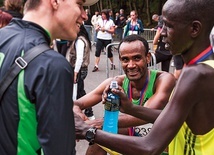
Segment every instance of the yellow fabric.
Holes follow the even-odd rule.
[[[203,62],[199,62],[205,64],[206,64],[214,68],[214,60],[207,60]]]
[[[214,155],[214,147],[213,149],[214,143],[214,129],[213,129],[204,135],[194,135],[186,123],[185,121],[184,123],[179,131],[175,137],[172,141],[169,146],[169,155]],[[201,63],[206,64],[214,68],[214,61],[212,60],[206,60],[208,61],[200,62]]]
[[[211,131],[204,135],[194,135],[189,128],[185,122],[183,125],[176,136],[172,141],[169,146],[169,155],[213,155],[214,153],[214,147],[213,149],[214,143],[214,129],[211,130]]]
[[[100,145],[99,146],[103,149],[110,155],[122,155],[120,153],[113,151],[107,148]]]

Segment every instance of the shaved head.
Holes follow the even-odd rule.
[[[168,18],[173,21],[173,20],[176,21],[184,22],[184,23],[196,20],[200,21],[202,23],[206,23],[205,25],[210,29],[213,27],[214,23],[214,22],[213,18],[210,17],[214,15],[214,0],[172,0],[168,0],[165,4],[163,8],[163,11],[167,12]]]

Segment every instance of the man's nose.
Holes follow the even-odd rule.
[[[132,68],[132,67],[136,66],[135,65],[134,61],[130,60],[128,63],[128,67]]]
[[[82,16],[83,20],[84,21],[88,20],[88,16],[83,8],[82,12]]]

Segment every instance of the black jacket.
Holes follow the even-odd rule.
[[[21,72],[6,92],[0,104],[0,155],[15,155],[19,149],[19,155],[26,154],[32,155],[36,153],[40,154],[42,149],[45,155],[71,155],[75,154],[75,130],[73,113],[72,109],[73,105],[72,97],[73,79],[73,72],[71,66],[63,56],[53,50],[46,51],[33,60],[24,71]],[[0,30],[0,80],[2,78],[17,57],[36,45],[44,43],[50,45],[50,38],[47,32],[43,28],[36,24],[18,19],[13,19],[9,25],[1,29]]]

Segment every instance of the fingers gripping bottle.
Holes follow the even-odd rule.
[[[105,107],[104,120],[103,130],[112,133],[118,133],[118,121],[119,109],[120,99],[118,95],[112,93],[111,90],[108,93],[107,100],[104,107]],[[117,81],[112,81],[111,80],[110,89],[114,89],[112,88],[118,89],[118,85]]]

